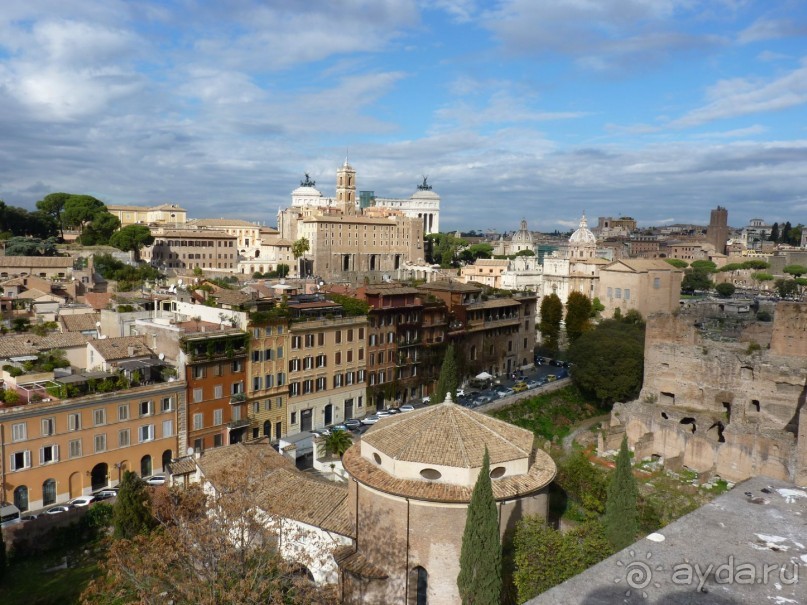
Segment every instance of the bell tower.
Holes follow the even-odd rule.
[[[344,163],[337,171],[336,198],[337,207],[345,214],[350,215],[355,214],[356,198],[356,173],[346,158]]]

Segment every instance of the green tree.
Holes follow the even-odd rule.
[[[793,246],[801,246],[801,238],[804,225],[800,224],[788,230],[787,235],[787,243]]]
[[[787,221],[781,229],[780,234],[779,243],[786,244],[790,244],[788,237],[790,232],[792,228],[790,221]]]
[[[779,227],[778,222],[775,222],[772,227],[772,229],[769,237],[769,241],[776,243],[779,241],[780,235]]]
[[[341,458],[353,443],[352,437],[348,431],[342,430],[334,430],[319,444],[319,451],[320,455],[325,456],[333,455]]]
[[[807,266],[796,264],[791,264],[783,267],[783,272],[792,275],[797,278],[801,277],[803,275],[807,274]]]
[[[569,499],[574,501],[580,505],[594,517],[598,516],[604,512],[607,494],[607,483],[605,474],[598,468],[593,465],[581,449],[573,452],[559,461],[556,481],[566,494]]]
[[[672,258],[666,258],[665,261],[669,264],[676,268],[683,269],[687,268],[689,266],[687,262],[680,259]]]
[[[707,260],[696,260],[691,263],[691,268],[696,270],[703,271],[707,273],[711,273],[717,271],[717,266],[714,262]]]
[[[146,484],[134,473],[130,471],[126,471],[123,476],[116,501],[114,505],[113,517],[114,533],[115,538],[131,540],[139,535],[147,533],[155,526],[155,521],[152,515],[149,495]]]
[[[44,240],[34,237],[22,237],[16,236],[6,240],[5,252],[5,256],[57,256],[58,252],[55,238],[48,238]]]
[[[594,397],[603,404],[608,404],[618,401],[629,401],[637,396],[642,386],[644,353],[644,324],[640,315],[628,318],[627,313],[625,318],[619,320],[613,319],[603,321],[594,329],[586,332],[573,343],[569,350],[569,358],[575,365],[572,380],[579,389],[590,396]]]
[[[770,268],[770,264],[764,260],[758,259],[752,259],[742,263],[742,268],[745,269],[762,270]]]
[[[631,459],[626,437],[624,435],[616,462],[616,467],[608,486],[605,514],[603,520],[605,534],[615,550],[620,550],[633,543],[639,530],[638,515],[638,489],[632,473]]]
[[[104,245],[108,244],[111,237],[120,228],[120,221],[117,217],[105,210],[95,214],[91,222],[85,226],[79,238],[79,242],[83,245],[91,246],[94,245]]]
[[[370,306],[366,301],[356,298],[350,296],[333,293],[328,293],[326,298],[342,306],[345,315],[350,316],[363,316],[368,314],[370,310]]]
[[[547,295],[541,302],[539,331],[541,332],[543,345],[549,350],[554,352],[558,350],[559,346],[560,325],[563,315],[563,306],[559,297],[554,293]]]
[[[457,581],[462,605],[500,605],[502,589],[502,555],[499,531],[498,514],[491,483],[489,454],[486,447],[478,478],[476,482],[468,509],[460,556],[460,571]]]
[[[304,237],[301,237],[292,243],[291,250],[296,261],[298,261],[298,271],[300,277],[302,277],[304,272],[301,266],[302,261],[299,261],[310,249],[310,245],[308,239]]]
[[[491,259],[493,252],[493,246],[487,243],[477,243],[463,249],[460,255],[461,260],[469,264],[473,263],[476,259]]]
[[[799,292],[799,285],[795,280],[789,279],[777,279],[775,282],[775,287],[779,296],[783,298],[789,298],[797,296]]]
[[[682,281],[681,290],[685,292],[693,292],[697,290],[707,290],[711,289],[713,284],[709,277],[709,273],[705,271],[694,268],[690,268],[685,270],[684,276]]]
[[[591,520],[564,533],[547,526],[546,522],[541,516],[527,516],[518,523],[514,538],[514,558],[516,567],[513,579],[517,590],[518,602],[524,602],[576,575],[611,555],[613,551],[599,522]]]
[[[752,274],[752,279],[753,279],[761,284],[764,282],[774,281],[774,277],[772,274],[765,272],[760,271]]]
[[[279,263],[274,273],[276,277],[281,278],[285,278],[289,274],[290,270],[289,265],[283,263]]]
[[[598,297],[595,297],[591,303],[591,313],[590,317],[593,318],[599,317],[601,313],[605,310],[605,306],[603,305]]]
[[[149,228],[143,225],[128,225],[115,232],[109,239],[109,244],[123,251],[133,252],[135,260],[139,260],[140,256],[140,251],[143,247],[151,245],[154,241],[154,237]]]
[[[81,233],[87,225],[94,220],[95,216],[102,212],[106,212],[106,206],[99,200],[91,196],[85,195],[70,195],[65,201],[62,210],[61,216],[65,227],[78,229]]]
[[[592,313],[592,305],[590,300],[585,294],[575,291],[569,294],[566,305],[566,313],[565,320],[566,332],[570,342],[572,343],[578,339],[582,334],[590,328],[590,317]]]
[[[59,236],[63,241],[64,233],[63,235],[64,228],[62,214],[66,201],[72,196],[69,193],[58,192],[49,194],[42,199],[36,202],[36,207],[43,213],[53,218],[59,230]]]
[[[715,289],[718,295],[724,298],[728,298],[732,296],[735,292],[736,288],[733,284],[728,282],[724,282],[716,285]]]
[[[448,268],[457,265],[457,260],[459,256],[459,250],[467,246],[467,242],[450,234],[437,233],[426,235],[424,239],[426,246],[426,257],[429,262],[438,264],[443,268]]]
[[[453,344],[449,344],[446,350],[441,367],[440,373],[437,384],[431,398],[431,403],[442,403],[445,399],[447,393],[451,393],[452,400],[456,402],[456,391],[459,385],[459,380],[458,369],[455,351]]]

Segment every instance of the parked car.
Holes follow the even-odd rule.
[[[548,374],[546,377],[546,381],[548,382],[552,382],[557,380],[557,376],[554,374]]]
[[[375,413],[375,415],[380,418],[388,417],[392,415],[390,411],[388,410],[380,410]]]
[[[566,368],[562,368],[557,374],[557,378],[560,379],[566,378],[569,376],[569,372]]]
[[[429,404],[431,401],[431,399],[429,395],[422,397],[422,402],[425,404]]]
[[[529,388],[525,382],[521,381],[519,381],[513,385],[512,389],[514,393],[519,393],[525,391]]]
[[[361,421],[357,419],[349,419],[344,421],[344,425],[349,429],[355,429],[361,426]]]
[[[388,408],[385,410],[389,412],[389,413],[394,415],[400,413],[400,408],[398,407],[391,407],[393,408]]]
[[[32,513],[27,513],[23,515],[22,514],[21,521],[23,522],[32,521],[37,519],[39,515]]]
[[[20,523],[21,521],[21,512],[17,506],[13,504],[4,502],[0,502],[0,527],[4,527]]]
[[[499,398],[504,398],[509,396],[515,394],[514,390],[510,388],[499,390],[498,393]]]
[[[153,475],[144,479],[144,481],[147,485],[154,486],[160,486],[165,485],[166,481],[165,475]]]
[[[530,389],[534,389],[540,387],[543,383],[538,380],[531,380],[526,382],[527,388]]]
[[[91,496],[81,496],[70,500],[67,504],[74,507],[85,507],[91,504],[96,500],[95,496],[89,495]]]
[[[378,415],[373,415],[365,417],[361,422],[361,423],[365,425],[372,425],[378,422],[380,418],[379,417]]]
[[[339,424],[331,427],[331,431],[334,432],[347,431],[348,427],[344,424]]]
[[[400,407],[400,410],[402,413],[414,411],[415,407],[410,404],[405,404]]]
[[[93,495],[96,501],[100,501],[109,499],[117,497],[118,493],[117,489],[110,488],[106,488],[94,493]]]
[[[50,508],[46,510],[46,514],[51,515],[59,514],[70,511],[70,506],[64,505],[58,505]]]

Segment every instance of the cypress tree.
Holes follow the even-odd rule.
[[[134,472],[126,471],[123,476],[113,511],[114,538],[133,539],[136,535],[147,533],[156,524],[150,509],[150,500],[146,485]]]
[[[501,601],[502,583],[502,554],[499,531],[498,516],[490,476],[489,454],[486,447],[481,469],[469,504],[460,557],[460,571],[457,581],[462,605],[499,605]]]
[[[541,333],[543,346],[549,350],[554,352],[558,350],[559,346],[560,324],[563,317],[563,304],[557,295],[553,293],[543,298],[541,305],[539,329]]]
[[[633,543],[639,530],[637,501],[638,497],[638,489],[632,473],[632,467],[627,442],[628,437],[624,436],[616,462],[616,467],[607,489],[607,498],[603,522],[607,538],[616,550],[620,550]]]
[[[566,305],[566,316],[565,320],[566,330],[570,343],[573,343],[582,333],[590,328],[590,321],[592,306],[591,300],[583,293],[574,291],[570,293]]]
[[[451,343],[447,348],[443,361],[437,385],[431,399],[431,403],[442,403],[445,399],[447,393],[451,393],[452,400],[456,402],[456,391],[459,385],[458,371],[454,347]]]

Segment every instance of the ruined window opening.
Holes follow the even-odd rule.
[[[760,401],[755,399],[751,401],[752,405],[754,408],[756,412],[760,412]]]
[[[691,430],[693,434],[696,432],[696,423],[695,418],[689,417],[684,417],[686,418],[682,418],[679,422],[681,424],[691,425]]]
[[[667,419],[669,419],[669,417],[667,413],[665,412],[661,412],[661,414],[662,418]]]
[[[675,405],[675,394],[667,392],[661,392],[660,395],[659,403],[663,405]]]
[[[745,366],[741,367],[741,378],[745,380],[753,380],[754,376],[753,368]]]
[[[725,442],[724,431],[724,424],[720,421],[716,421],[708,428],[707,432],[713,428],[717,428],[718,436],[718,442],[722,443]]]
[[[731,421],[731,403],[729,402],[723,402],[723,406],[725,410],[727,424]]]

